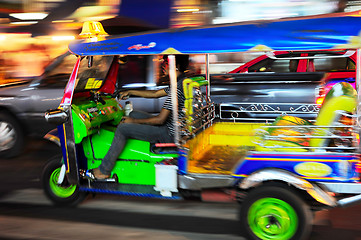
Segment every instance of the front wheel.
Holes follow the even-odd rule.
[[[248,238],[246,239],[260,239],[264,240],[269,239],[285,240],[306,239],[310,233],[312,222],[312,215],[308,206],[290,189],[279,186],[265,186],[257,188],[250,192],[248,196],[244,200],[241,206],[240,217],[242,232],[246,234]]]
[[[66,183],[58,184],[58,179],[60,172],[62,164],[62,159],[60,155],[51,159],[45,166],[42,173],[42,181],[44,190],[46,195],[55,205],[62,206],[74,206],[78,204],[86,198],[87,194],[88,193],[79,191],[79,187],[76,185],[71,185]],[[66,179],[63,181],[66,182]]]
[[[0,115],[0,156],[8,158],[14,157],[18,155],[22,152],[24,145],[24,135],[23,130],[20,125],[18,121],[11,115],[1,110]]]

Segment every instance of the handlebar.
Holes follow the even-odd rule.
[[[109,94],[111,93],[98,92],[90,91],[91,97],[90,97],[93,101],[102,103],[104,106],[105,102],[101,97],[102,96],[109,96],[113,98],[114,98],[118,97],[119,93],[123,91],[124,90],[119,89],[114,92],[115,93]],[[125,100],[127,99],[123,99],[121,100]]]

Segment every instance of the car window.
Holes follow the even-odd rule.
[[[72,71],[77,58],[75,55],[69,54],[64,57],[59,59],[60,60],[59,64],[57,64],[52,67],[51,68],[47,67],[48,71],[47,74],[48,76],[52,76],[62,74],[70,74]],[[57,61],[57,60],[58,59],[54,60]]]
[[[64,89],[68,81],[73,68],[76,61],[76,57],[77,56],[69,54],[71,55],[66,55],[65,57],[61,56],[57,59],[54,60],[53,64],[49,65],[46,69],[45,71],[46,71],[42,76],[39,87],[42,88],[60,88]]]
[[[125,57],[119,57],[119,67],[117,79],[118,88],[125,88],[129,89],[132,88],[139,88],[146,87],[146,83],[147,81],[146,77],[147,67],[147,56],[127,56]]]
[[[329,58],[313,59],[314,63],[315,71],[329,72],[340,71],[355,71],[355,63],[349,58],[341,57],[343,58]]]
[[[278,59],[269,59],[269,58],[259,62],[248,68],[248,72],[297,72],[298,60]]]

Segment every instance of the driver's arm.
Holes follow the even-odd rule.
[[[157,98],[165,96],[167,96],[167,94],[164,89],[161,89],[157,90],[130,90],[122,92],[120,92],[120,99],[125,99],[131,96],[134,96],[146,98]]]
[[[169,110],[162,108],[159,114],[153,117],[148,118],[144,119],[136,119],[128,117],[123,117],[123,123],[136,123],[141,124],[156,125],[160,125],[164,124],[170,114],[170,110]]]

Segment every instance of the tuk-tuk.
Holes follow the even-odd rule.
[[[170,73],[175,72],[175,54],[205,54],[206,66],[210,66],[208,54],[249,51],[346,49],[358,49],[361,45],[359,39],[361,15],[353,13],[342,15],[230,24],[198,28],[173,29],[147,33],[107,37],[101,25],[93,22],[85,23],[82,34],[88,38],[69,44],[70,51],[78,57],[58,109],[48,111],[45,116],[48,121],[57,124],[57,128],[45,137],[59,144],[62,150],[62,156],[55,157],[45,165],[42,175],[45,193],[54,204],[61,205],[77,205],[90,193],[98,193],[169,199],[185,199],[200,195],[209,190],[216,190],[228,195],[232,199],[240,203],[240,225],[248,239],[305,239],[310,233],[314,211],[336,207],[342,207],[361,202],[361,168],[359,148],[359,93],[349,83],[339,82],[328,92],[315,120],[311,121],[289,115],[281,115],[272,122],[225,122],[216,118],[215,107],[211,100],[212,95],[209,91],[209,72],[200,76],[190,76],[183,81],[185,104],[183,121],[178,121],[177,98],[173,98],[173,116],[176,129],[173,143],[155,143],[132,139],[128,140],[124,150],[119,156],[109,181],[90,181],[84,173],[100,165],[111,144],[115,130],[124,115],[124,106],[118,103],[117,76],[119,68],[119,58],[125,55],[168,55]],[[357,89],[360,81],[361,51],[357,50]],[[171,94],[175,95],[177,86],[175,74],[170,74]],[[265,106],[256,111],[269,111]],[[239,111],[249,111],[240,107]]]

